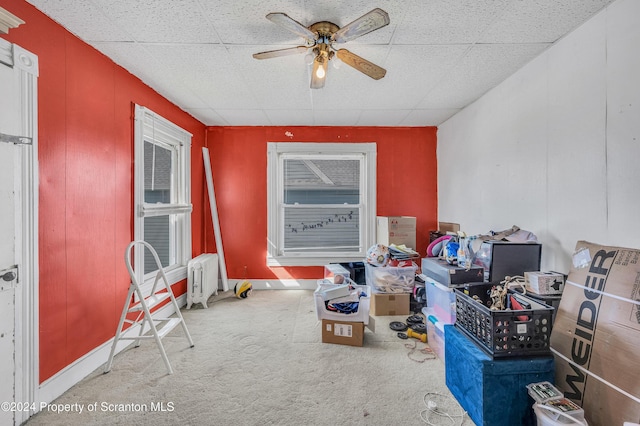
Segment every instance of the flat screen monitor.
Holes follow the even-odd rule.
[[[504,241],[488,241],[483,243],[475,255],[474,263],[484,267],[485,275],[485,281],[491,282],[504,280],[506,276],[512,277],[517,275],[523,276],[525,272],[536,271],[540,271],[541,253],[541,244],[537,243],[516,243]]]

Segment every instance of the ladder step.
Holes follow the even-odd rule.
[[[164,337],[170,332],[178,325],[182,322],[180,318],[171,318],[164,324],[159,328],[157,328],[159,337],[162,339]]]
[[[170,297],[170,293],[166,292],[156,293],[145,299],[146,306],[150,310],[155,306],[159,304],[164,301]],[[133,305],[129,308],[128,312],[138,312],[144,310],[140,301]]]
[[[158,336],[162,338],[177,326],[182,321],[178,318],[152,318],[158,332]],[[132,332],[132,327],[123,331],[119,338],[121,340],[143,340],[156,339],[152,332],[151,328],[145,327],[146,329],[143,335],[137,335],[138,331]],[[141,323],[140,326],[143,327],[146,325]]]

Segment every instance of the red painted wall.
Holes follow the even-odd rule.
[[[377,146],[377,215],[382,216],[404,215],[417,217],[417,250],[425,255],[430,230],[437,229],[437,210],[436,127],[407,128],[383,127],[209,127],[207,134],[207,144],[211,153],[212,170],[228,275],[231,278],[245,278],[244,266],[248,267],[246,278],[260,279],[289,278],[322,278],[323,271],[321,267],[302,267],[270,268],[266,266],[267,208],[267,142],[375,142]],[[213,251],[215,247],[209,209],[206,203],[205,227],[206,231],[206,251]]]
[[[150,108],[193,134],[193,251],[195,256],[203,251],[203,172],[201,148],[204,144],[205,126],[170,103],[135,77],[83,42],[22,0],[0,0],[0,6],[27,22],[2,37],[36,54],[39,59],[38,99],[39,161],[40,326],[40,380],[44,381],[91,350],[113,337],[130,282],[123,260],[124,250],[133,237],[132,194],[133,180],[133,104],[137,103]],[[184,293],[186,287],[183,281],[173,287],[176,294]]]
[[[319,278],[323,272],[320,267],[271,269],[266,267],[266,142],[377,142],[377,215],[408,215],[418,217],[418,251],[425,252],[429,232],[436,227],[436,128],[294,127],[216,127],[208,128],[176,107],[126,71],[78,39],[23,0],[0,0],[0,6],[27,22],[2,37],[38,55],[40,72],[38,84],[39,169],[40,319],[40,381],[44,381],[113,336],[130,281],[123,260],[124,250],[133,237],[133,104],[137,103],[150,108],[193,134],[192,151],[193,255],[215,250],[201,151],[205,143],[211,150],[212,167],[229,278],[244,278],[247,265],[247,278],[270,279],[286,275],[292,278]],[[184,282],[173,287],[176,294],[183,294]],[[294,134],[290,139],[285,134],[286,130]]]

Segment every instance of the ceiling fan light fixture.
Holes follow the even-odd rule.
[[[326,59],[322,55],[318,55],[314,61],[311,76],[311,82],[310,87],[313,89],[318,89],[323,88],[326,81],[327,65]]]
[[[387,13],[381,9],[376,8],[356,19],[342,28],[329,21],[319,21],[307,27],[283,13],[269,13],[266,17],[273,22],[304,38],[305,44],[299,46],[262,52],[253,54],[254,59],[267,59],[299,53],[305,54],[305,62],[309,65],[313,62],[310,89],[318,89],[324,87],[329,61],[333,60],[333,66],[337,69],[344,63],[358,71],[376,80],[385,77],[386,70],[345,49],[335,49],[333,44],[349,41],[388,25],[390,21]]]
[[[313,64],[315,57],[313,53],[311,52],[310,52],[305,55],[305,59],[304,59],[306,64],[309,65]]]
[[[313,73],[317,76],[315,77],[321,80],[327,76],[327,63],[329,59],[328,55],[323,51],[319,51],[316,57],[315,62],[313,66]]]

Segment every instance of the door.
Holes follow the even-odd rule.
[[[15,290],[17,281],[15,243],[15,219],[16,215],[14,179],[15,149],[13,145],[8,143],[0,143],[0,276],[0,401],[15,401],[15,319],[16,315],[15,306]],[[6,106],[5,102],[0,102],[0,134],[8,131],[6,120]],[[14,424],[13,412],[11,410],[5,411],[4,407],[0,412],[0,424]],[[6,70],[2,69],[0,73],[0,81],[4,82]],[[1,87],[0,92],[4,92],[5,87]]]
[[[0,404],[0,425],[22,424],[37,407],[30,404],[35,401],[35,390],[37,386],[37,306],[37,215],[37,155],[35,113],[37,58],[23,49],[0,39]]]

